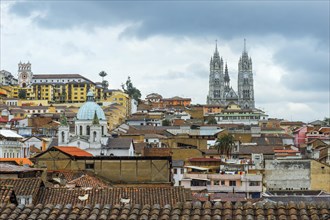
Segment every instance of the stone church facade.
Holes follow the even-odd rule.
[[[252,59],[248,55],[246,48],[246,44],[244,39],[244,49],[238,63],[238,92],[234,91],[230,84],[230,76],[229,76],[227,64],[224,65],[223,59],[220,56],[216,44],[215,52],[211,58],[210,65],[209,88],[209,93],[207,97],[207,105],[221,105],[226,106],[231,103],[237,104],[243,109],[251,109],[255,108],[254,91],[253,80],[252,63]]]

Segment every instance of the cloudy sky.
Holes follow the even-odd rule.
[[[11,72],[17,76],[17,63],[31,61],[34,74],[47,73],[78,73],[94,81],[100,81],[99,72],[103,70],[108,73],[107,79],[111,88],[118,89],[126,80],[129,75],[135,86],[142,91],[143,99],[148,93],[156,92],[167,98],[175,96],[190,97],[194,104],[205,104],[208,91],[209,61],[215,47],[215,39],[218,43],[219,53],[228,64],[232,87],[237,90],[237,75],[238,61],[243,49],[243,39],[247,38],[247,50],[253,61],[254,83],[256,106],[268,113],[270,117],[308,122],[330,116],[329,102],[330,98],[329,57],[329,1],[218,1],[156,1],[9,1],[1,0],[1,45],[0,68]]]

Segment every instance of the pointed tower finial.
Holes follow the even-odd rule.
[[[246,53],[246,39],[244,37],[244,53]]]
[[[214,41],[216,42],[215,53],[218,53],[217,43],[217,39]]]

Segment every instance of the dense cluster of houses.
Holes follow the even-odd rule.
[[[130,216],[141,217],[145,214],[146,218],[165,216],[183,217],[185,210],[189,210],[189,217],[193,211],[204,213],[211,209],[220,211],[218,218],[225,218],[226,205],[231,211],[226,218],[231,219],[240,215],[236,210],[257,210],[268,205],[279,211],[282,202],[286,203],[283,209],[307,210],[302,206],[312,201],[325,202],[326,206],[316,205],[318,217],[329,216],[330,191],[330,126],[324,121],[317,121],[308,124],[269,118],[265,113],[257,109],[241,109],[236,103],[230,103],[226,106],[204,105],[192,105],[189,98],[174,97],[164,99],[161,95],[154,93],[141,100],[135,111],[127,116],[125,106],[114,102],[107,106],[99,105],[92,90],[86,93],[86,101],[77,105],[71,104],[52,105],[43,102],[35,105],[22,105],[23,101],[18,101],[14,104],[5,99],[0,107],[0,204],[0,217],[13,215],[13,210],[20,205],[22,213],[27,207],[40,212],[49,212],[42,219],[58,219],[65,211],[67,216],[77,210],[76,219],[88,206],[90,213],[85,215],[90,217],[98,210],[96,216],[101,216],[100,212],[104,212],[105,218],[117,219],[121,216]],[[234,141],[228,154],[223,154],[216,145],[223,136],[232,136]],[[50,211],[58,213],[51,217]],[[218,216],[212,212],[210,216]],[[104,219],[96,217],[91,219]]]

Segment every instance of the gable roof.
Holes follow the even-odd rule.
[[[0,158],[0,163],[1,163],[2,162],[13,162],[17,164],[18,165],[27,165],[31,166],[33,165],[32,161],[28,158]],[[20,167],[13,169],[16,170]],[[1,167],[2,165],[0,164],[0,166]]]
[[[50,204],[44,203],[36,205],[21,205],[17,206],[13,204],[2,205],[0,211],[0,216],[13,217],[21,216],[25,219],[53,220],[58,219],[89,219],[93,220],[100,219],[139,219],[143,220],[152,219],[329,219],[330,212],[329,203],[303,202],[290,202],[286,203],[280,202],[273,202],[261,201],[256,203],[248,202],[244,203],[240,202],[233,203],[229,202],[219,202],[211,203],[210,201],[200,202],[180,202],[173,204],[162,205],[154,201],[148,204],[139,203],[119,204],[114,201],[110,204],[98,204],[92,205],[57,203]]]
[[[108,185],[96,177],[91,176],[87,174],[85,174],[81,176],[66,183],[69,184],[74,184],[76,188],[77,187],[107,187]]]
[[[11,199],[11,198],[14,194],[15,196],[14,191],[12,186],[2,185],[0,187],[0,204],[3,203],[9,203]]]
[[[41,190],[40,196],[37,202],[40,203],[45,204],[49,203],[54,204],[74,204],[72,205],[81,204],[88,204],[93,205],[98,204],[102,205],[109,204],[120,204],[122,198],[128,199],[130,204],[139,204],[143,205],[148,204],[153,204],[153,203],[161,205],[171,204],[172,205],[178,202],[185,202],[190,199],[187,192],[192,192],[189,190],[185,189],[182,187],[119,187],[115,188],[106,188],[100,189],[94,188],[89,190],[76,188],[75,189],[57,188],[45,188]],[[85,197],[85,200],[79,199],[79,196]]]
[[[33,197],[37,196],[38,192],[39,192],[40,188],[43,184],[42,180],[39,178],[17,178],[15,179],[0,179],[0,185],[6,185],[13,186],[16,196],[25,196],[32,195],[32,197]]]
[[[120,137],[116,138],[109,138],[107,144],[106,148],[107,147],[109,149],[129,149],[132,143],[133,143],[133,139],[131,138],[127,138]]]
[[[77,147],[67,146],[56,146],[53,148],[55,148],[64,153],[71,156],[77,156],[75,157],[84,156],[93,156],[92,154]]]

